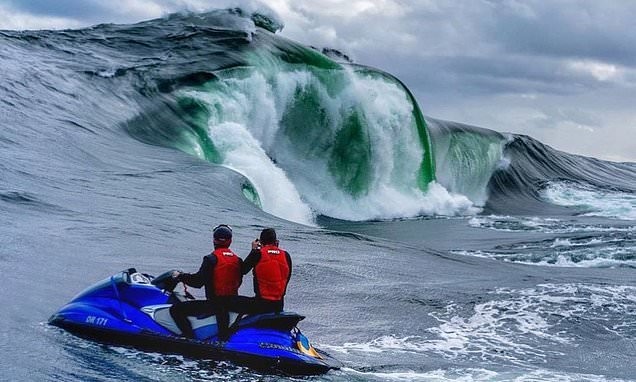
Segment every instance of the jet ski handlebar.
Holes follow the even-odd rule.
[[[161,289],[165,290],[169,292],[173,292],[179,281],[173,276],[176,272],[180,272],[176,270],[170,270],[163,273],[153,279],[152,279],[151,283]]]

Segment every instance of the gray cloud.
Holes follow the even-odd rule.
[[[356,0],[333,13],[309,2],[294,2],[291,11],[301,15],[298,29],[290,28],[285,32],[297,39],[315,44],[331,45],[346,52],[360,62],[384,69],[400,77],[416,94],[426,114],[498,130],[529,134],[566,151],[617,160],[636,160],[636,142],[626,138],[636,134],[635,101],[636,78],[636,3],[620,1],[597,1],[485,0],[403,2],[386,0],[376,2],[376,7],[351,16]],[[392,6],[401,8],[403,12],[391,13]]]
[[[500,43],[503,51],[534,55],[545,55],[558,57],[589,58],[602,61],[632,65],[636,63],[636,35],[629,32],[636,16],[636,5],[622,1],[554,1],[550,2],[533,0],[524,2],[523,6],[511,1],[501,1],[493,2],[492,10],[493,22],[484,24],[484,36]]]

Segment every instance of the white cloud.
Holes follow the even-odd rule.
[[[69,18],[33,15],[26,13],[21,13],[4,7],[0,4],[0,29],[17,30],[42,29],[53,29],[76,28],[88,25],[80,21]]]
[[[389,0],[376,0],[372,1],[366,0],[351,0],[347,1],[339,0],[323,0],[319,2],[304,1],[293,3],[292,8],[297,12],[314,15],[321,18],[336,18],[342,20],[349,20],[358,19],[376,15],[381,15],[385,17],[400,17],[406,13],[408,9],[408,5]]]
[[[621,72],[617,66],[612,64],[608,64],[600,62],[588,61],[572,61],[568,63],[569,67],[578,72],[585,73],[590,75],[599,81],[606,81],[615,79],[621,75]]]
[[[160,17],[176,12],[184,11],[203,12],[215,9],[239,7],[249,12],[258,11],[278,17],[272,8],[257,0],[216,0],[212,2],[208,0],[74,0],[67,0],[64,4],[67,8],[72,9],[74,4],[81,4],[83,11],[80,16],[59,16],[62,11],[51,14],[47,14],[48,5],[45,9],[39,9],[32,5],[28,8],[31,12],[26,11],[19,1],[14,2],[12,6],[0,6],[0,29],[13,29],[17,30],[32,29],[56,29],[84,27],[100,23],[132,23]],[[86,12],[85,8],[94,6],[94,13]],[[283,2],[279,0],[279,5]]]
[[[129,0],[120,3],[115,9],[117,13],[131,20],[140,20],[161,17],[170,11],[170,9],[153,0]],[[111,2],[107,0],[104,0],[105,5]]]
[[[307,34],[312,40],[321,42],[321,45],[330,47],[339,45],[339,41],[338,37],[337,32],[333,27],[323,26],[318,26],[308,30]]]

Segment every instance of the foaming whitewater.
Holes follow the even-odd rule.
[[[225,82],[210,84],[210,91],[199,91],[193,90],[185,91],[180,95],[201,101],[212,110],[207,125],[207,133],[215,148],[221,164],[238,172],[250,180],[258,195],[263,210],[288,220],[311,225],[313,221],[313,213],[309,206],[302,200],[296,188],[284,172],[267,154],[261,140],[273,136],[270,130],[275,124],[276,118],[272,90],[263,77],[257,74],[244,79],[229,79]],[[198,156],[205,159],[203,149],[196,149]],[[200,147],[194,141],[195,147]],[[218,92],[217,87],[222,87]]]
[[[581,222],[577,219],[500,216],[491,215],[473,217],[468,222],[472,227],[509,233],[532,233],[534,238],[511,243],[497,245],[490,249],[468,250],[457,250],[453,253],[470,256],[474,256],[532,265],[566,267],[594,267],[603,268],[626,267],[636,267],[636,226],[627,221],[620,220]]]
[[[482,228],[505,232],[533,232],[553,234],[574,233],[590,233],[623,232],[627,233],[636,232],[636,226],[628,223],[616,224],[618,222],[581,222],[575,219],[561,218],[551,218],[532,216],[512,216],[490,215],[483,215],[473,217],[468,220],[469,225],[476,228]]]
[[[423,190],[418,183],[425,148],[421,145],[415,120],[413,106],[403,88],[386,77],[353,70],[322,70],[286,65],[279,61],[273,70],[271,61],[268,66],[262,65],[247,69],[234,69],[216,72],[218,78],[198,89],[182,91],[179,95],[204,104],[209,111],[207,133],[218,156],[218,163],[233,169],[247,177],[258,192],[264,210],[286,219],[307,224],[313,222],[313,213],[346,220],[385,219],[437,214],[450,215],[473,213],[478,211],[470,200],[461,194],[449,192],[437,182],[431,182]],[[201,158],[205,155],[198,149],[194,149]]]
[[[589,216],[600,216],[628,220],[636,220],[636,194],[629,192],[623,192],[619,190],[596,187],[590,184],[562,181],[548,182],[543,191],[544,197],[552,203],[563,206],[578,208],[582,214]]]
[[[630,341],[636,328],[630,323],[615,318],[614,314],[632,319],[636,317],[636,288],[629,286],[608,287],[594,284],[540,284],[533,288],[518,289],[500,288],[491,293],[489,301],[477,304],[468,309],[464,306],[449,304],[443,312],[430,313],[440,324],[428,329],[428,335],[399,337],[394,335],[383,336],[364,343],[346,343],[341,346],[333,346],[332,350],[347,353],[353,352],[374,353],[393,353],[400,354],[433,352],[453,360],[471,359],[485,365],[503,360],[522,367],[545,362],[552,357],[565,357],[572,352],[576,352],[576,337],[588,330],[596,331],[596,335],[612,337],[617,341]],[[577,322],[579,326],[570,326],[571,322]]]
[[[515,372],[499,372],[482,368],[470,368],[466,369],[456,368],[447,368],[418,373],[414,371],[404,372],[361,372],[353,369],[349,370],[352,378],[361,377],[362,376],[371,380],[376,381],[438,382],[455,381],[482,381],[486,382],[497,381],[534,382],[552,380],[563,382],[624,382],[628,380],[624,379],[618,379],[602,376],[590,374],[570,373],[569,374],[556,372],[552,370],[523,370]]]

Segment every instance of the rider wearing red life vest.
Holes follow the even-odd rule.
[[[238,290],[240,286],[242,277],[236,277],[240,273],[241,263],[241,259],[228,248],[217,248],[208,256],[213,258],[209,259],[211,264],[215,264],[212,269],[212,284],[213,290],[212,294],[217,297],[234,296],[238,295]]]
[[[282,311],[284,306],[284,298],[291,275],[292,271],[292,265],[291,258],[288,252],[278,247],[279,243],[277,239],[275,230],[271,228],[267,228],[262,231],[260,235],[260,240],[255,240],[252,244],[252,250],[243,263],[242,268],[242,273],[245,274],[253,270],[254,289],[256,296],[252,301],[252,309],[247,309],[253,313],[276,312]]]
[[[181,331],[184,337],[195,338],[188,316],[216,315],[219,335],[219,339],[225,340],[229,323],[229,315],[227,311],[229,300],[238,294],[238,290],[242,280],[241,268],[242,260],[229,249],[232,239],[232,232],[230,227],[226,225],[218,225],[213,231],[214,252],[204,257],[199,272],[193,274],[187,273],[178,273],[174,275],[175,279],[189,286],[197,288],[205,287],[206,300],[190,300],[176,303],[170,308],[170,312],[175,322]]]

